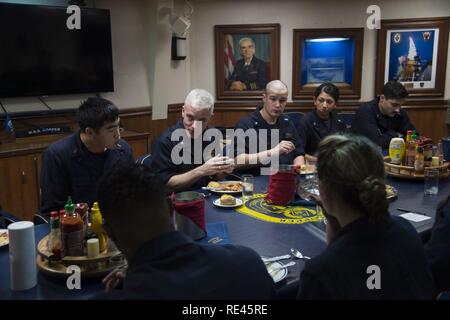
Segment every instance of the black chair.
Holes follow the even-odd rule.
[[[36,225],[49,223],[48,218],[45,217],[39,214],[35,214],[34,218],[33,219],[33,223]]]
[[[304,113],[300,112],[289,112],[284,114],[289,117],[296,127],[298,127],[300,123],[300,120],[304,117]]]
[[[442,292],[437,296],[437,300],[450,300],[450,291],[446,291]]]
[[[8,225],[15,222],[20,221],[20,219],[19,219],[13,215],[4,211],[0,211],[0,229],[8,228],[7,227]]]
[[[339,119],[341,119],[344,123],[346,127],[347,130],[350,131],[352,126],[353,121],[355,117],[355,112],[339,112],[338,115]]]
[[[16,222],[21,221],[21,219],[11,214],[4,211],[0,211],[0,228],[5,228],[10,224]],[[36,225],[49,223],[48,219],[43,216],[39,214],[35,214],[33,218],[33,223]]]
[[[136,161],[136,164],[140,164],[146,166],[148,168],[150,168],[152,163],[152,159],[151,154],[147,154],[147,155],[140,156]]]
[[[286,112],[285,114],[294,124],[295,128],[300,135],[300,120],[306,115],[302,112]]]

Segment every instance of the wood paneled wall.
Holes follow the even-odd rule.
[[[441,137],[450,135],[450,126],[446,125],[447,113],[447,100],[422,100],[420,101],[409,101],[405,107],[411,119],[421,134],[431,138],[435,141]],[[126,129],[138,132],[150,132],[150,143],[165,130],[176,122],[181,116],[181,111],[182,103],[169,105],[168,112],[168,118],[163,120],[151,120],[152,112],[150,107],[146,107],[131,109],[126,109],[121,111],[121,122]],[[216,102],[212,122],[213,126],[228,127],[233,127],[243,117],[251,113],[260,102]],[[22,130],[30,127],[30,125],[42,126],[47,125],[66,125],[76,129],[75,117],[73,112],[65,115],[51,115],[14,119],[14,125],[17,130]],[[285,112],[301,111],[305,113],[311,111],[313,107],[311,103],[295,103],[288,103]],[[338,111],[355,111],[361,103],[355,102],[345,103],[343,102],[338,105]],[[6,136],[3,127],[2,119],[0,122],[0,143]]]
[[[436,143],[440,138],[445,137],[450,135],[450,126],[446,125],[447,115],[447,109],[445,106],[442,108],[433,108],[427,109],[421,108],[416,108],[408,109],[408,114],[413,124],[414,124],[421,135],[424,135],[430,138]]]
[[[447,115],[447,100],[422,100],[420,101],[409,101],[403,108],[407,111],[410,118],[420,133],[436,141],[442,137],[450,135],[450,126],[446,125]],[[222,103],[218,102],[215,106],[212,124],[216,126],[233,127],[243,117],[254,111],[257,102],[229,103]],[[288,103],[284,112],[292,112],[296,111],[306,113],[314,109],[312,103]],[[169,116],[167,120],[157,120],[167,122],[167,126],[173,125],[181,115],[181,108],[182,104],[169,105]],[[354,102],[349,103],[340,103],[336,111],[350,111],[355,112],[361,103]],[[152,136],[156,136],[161,133],[160,126],[156,127],[151,124],[152,132]]]

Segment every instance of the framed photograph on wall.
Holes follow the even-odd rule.
[[[267,83],[272,80],[279,79],[280,26],[279,24],[249,24],[245,25],[215,25],[215,32],[216,89],[217,100],[225,100],[260,99]]]
[[[384,83],[394,80],[399,81],[407,88],[410,97],[436,97],[443,96],[445,87],[445,77],[449,30],[449,18],[427,18],[392,20],[381,20],[381,28],[378,32],[377,62],[376,73],[376,94],[380,94]]]
[[[343,28],[339,29],[294,29],[293,40],[292,93],[293,99],[311,99],[316,88],[322,83],[327,82],[331,82],[339,88],[341,98],[348,99],[359,99],[361,90],[361,78],[363,46],[364,28]]]

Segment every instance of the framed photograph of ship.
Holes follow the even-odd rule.
[[[431,18],[388,20],[381,20],[381,28],[378,32],[377,65],[376,72],[376,93],[380,95],[383,85],[388,81],[399,81],[407,88],[410,97],[436,97],[443,96],[445,88],[445,77],[449,30],[449,18]]]
[[[358,99],[360,95],[364,28],[342,28],[340,29],[294,29],[293,38],[294,38],[293,49],[293,69],[292,73],[293,93],[293,99],[311,99],[316,88],[323,82],[332,82],[339,88],[341,97],[345,99]]]

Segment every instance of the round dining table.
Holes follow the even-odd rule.
[[[200,241],[214,245],[219,245],[227,243],[249,247],[265,258],[290,254],[292,248],[299,250],[302,254],[313,258],[318,255],[326,248],[325,231],[325,225],[323,221],[311,222],[300,224],[290,224],[269,222],[241,213],[234,209],[226,209],[215,206],[213,202],[219,198],[221,194],[202,190],[206,194],[205,203],[205,216],[207,228],[209,233],[207,238]],[[82,279],[81,289],[68,290],[65,277],[53,277],[38,271],[38,283],[36,287],[25,291],[10,291],[10,267],[8,246],[0,247],[0,299],[91,299],[103,291],[103,286],[100,278]],[[439,184],[439,193],[435,196],[424,195],[424,180],[407,180],[399,178],[387,177],[386,182],[397,190],[397,197],[391,201],[389,209],[392,215],[400,215],[405,214],[409,211],[428,219],[417,222],[410,221],[425,241],[428,237],[434,222],[436,208],[440,200],[450,194],[450,183],[448,178],[440,179]],[[308,260],[293,258],[281,261],[285,263],[292,261],[296,264],[288,268],[287,276],[276,285],[280,288],[289,284],[293,284],[299,280],[300,274]],[[254,180],[254,193],[266,192],[269,182],[269,176],[256,176]],[[36,244],[50,231],[49,224],[35,225],[35,232]],[[220,229],[220,234],[214,234]],[[223,241],[214,241],[218,239]]]

